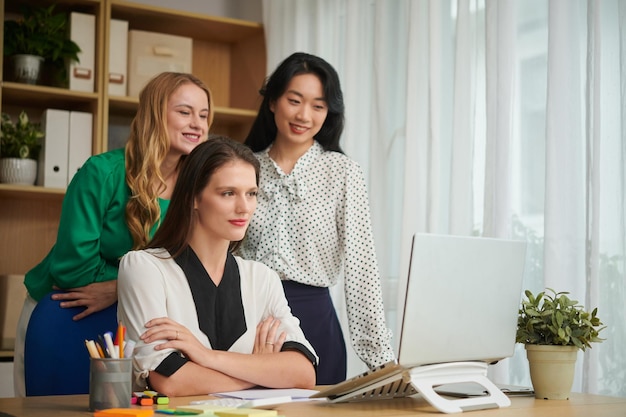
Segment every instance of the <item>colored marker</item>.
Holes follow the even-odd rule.
[[[113,341],[111,332],[107,332],[104,334],[104,338],[106,349],[108,352],[110,357],[113,358],[118,358],[117,352],[116,352]]]
[[[119,359],[120,358],[124,358],[124,331],[125,329],[121,322],[118,325],[118,327],[116,337],[116,343],[118,347],[118,351],[117,349]]]
[[[94,341],[92,340],[85,340],[85,344],[88,350],[89,354],[91,358],[98,358],[102,357],[99,354]]]

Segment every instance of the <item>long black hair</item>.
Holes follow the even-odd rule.
[[[188,247],[191,234],[194,223],[194,201],[203,191],[208,184],[215,171],[227,163],[238,160],[246,162],[254,167],[256,175],[256,181],[258,185],[260,165],[257,159],[249,148],[243,144],[223,136],[212,136],[207,141],[200,144],[188,155],[179,174],[165,218],[147,247],[152,248],[165,248],[172,257],[176,257]],[[234,250],[241,242],[231,242],[230,251]]]
[[[266,80],[260,92],[263,97],[258,114],[244,143],[256,152],[266,149],[275,139],[277,135],[277,128],[274,118],[274,114],[270,109],[270,104],[276,102],[283,94],[292,78],[297,75],[306,74],[315,74],[323,85],[324,98],[328,107],[328,113],[323,125],[314,139],[326,150],[342,152],[339,142],[344,126],[344,103],[338,75],[334,68],[322,58],[302,52],[297,52],[286,58]]]

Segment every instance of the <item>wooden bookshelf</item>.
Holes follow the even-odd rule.
[[[15,15],[22,4],[35,4],[44,6],[55,3],[58,10],[90,13],[96,16],[95,92],[88,93],[53,87],[15,83],[3,78],[0,84],[0,110],[16,116],[21,109],[38,116],[47,108],[93,112],[93,154],[108,151],[109,133],[113,126],[128,125],[135,114],[138,102],[134,97],[108,96],[108,62],[110,19],[128,20],[130,30],[135,29],[191,37],[193,41],[192,73],[207,83],[213,94],[216,111],[212,133],[224,134],[238,140],[243,140],[253,121],[260,103],[258,91],[265,77],[266,54],[263,24],[241,20],[200,14],[119,0],[0,0],[0,27],[4,24],[5,17]],[[55,242],[62,203],[65,190],[31,186],[0,185],[0,274],[24,274],[44,257]],[[0,54],[0,67],[3,67],[3,54]]]

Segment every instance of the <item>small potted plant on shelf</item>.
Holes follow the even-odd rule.
[[[71,61],[78,62],[79,46],[68,37],[68,17],[66,13],[55,13],[55,4],[45,7],[39,7],[27,5],[23,5],[21,9],[22,16],[21,20],[8,20],[4,22],[4,55],[9,57],[13,66],[13,81],[31,84],[36,84],[40,77],[41,69],[44,63],[53,75],[49,83],[64,86],[68,83],[67,66]]]
[[[536,398],[545,399],[568,399],[573,382],[575,365],[578,351],[591,348],[591,343],[604,341],[599,336],[599,332],[605,328],[597,314],[597,307],[590,312],[576,301],[569,298],[567,292],[557,292],[549,288],[535,295],[529,290],[525,291],[526,300],[522,300],[518,316],[516,342],[525,344],[530,370],[531,379]]]
[[[29,185],[34,185],[37,174],[37,161],[41,147],[41,142],[44,134],[39,123],[32,123],[29,118],[26,112],[22,111],[18,117],[17,123],[13,123],[11,118],[7,113],[2,113],[1,118],[0,143],[0,182],[5,183]]]

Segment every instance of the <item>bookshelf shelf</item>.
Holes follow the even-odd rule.
[[[212,92],[216,108],[212,133],[227,135],[238,140],[243,140],[253,121],[259,104],[258,91],[265,77],[266,59],[264,29],[259,23],[195,13],[120,0],[0,0],[0,30],[5,19],[15,18],[22,4],[46,6],[55,3],[58,10],[95,14],[96,23],[95,52],[95,92],[89,93],[40,85],[27,85],[5,80],[7,72],[3,54],[0,54],[0,67],[4,68],[0,88],[0,110],[15,116],[24,108],[36,120],[46,108],[91,112],[93,116],[93,154],[108,151],[111,136],[127,128],[137,109],[138,100],[134,97],[108,95],[108,72],[109,48],[110,22],[112,18],[129,21],[129,30],[142,30],[191,37],[193,41],[192,72],[206,83]],[[0,259],[0,274],[23,274],[45,256],[55,241],[62,202],[65,190],[40,187],[0,184],[0,250],[4,254]]]

